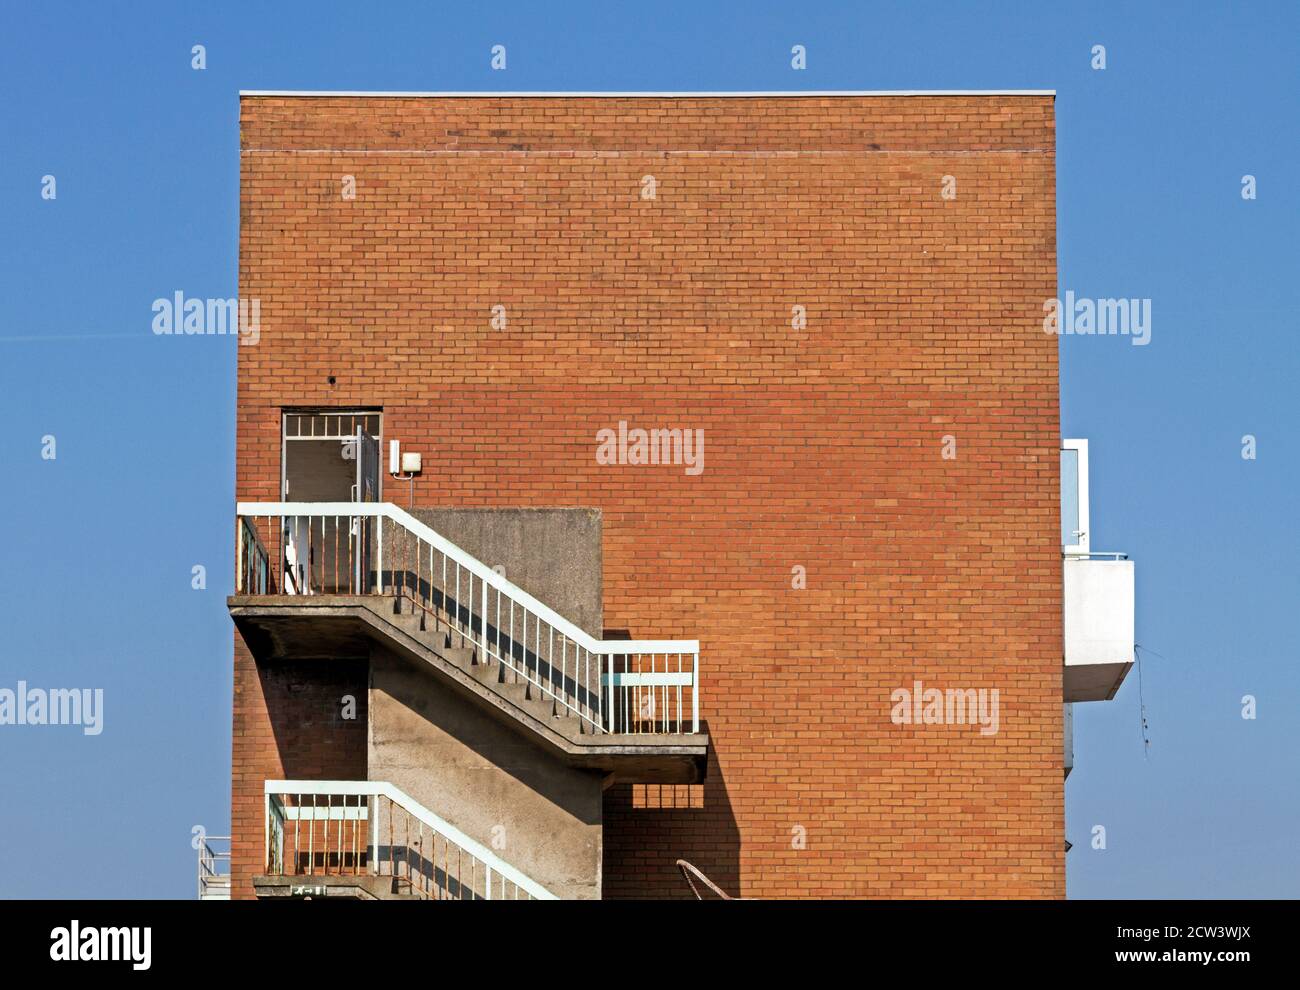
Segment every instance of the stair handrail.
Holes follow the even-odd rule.
[[[683,877],[686,881],[697,900],[705,900],[696,885],[695,878],[699,879],[706,887],[723,900],[734,900],[741,899],[728,894],[719,887],[691,863],[683,859],[677,859],[676,864]]]
[[[223,889],[229,894],[231,857],[230,845],[231,836],[212,836],[205,833],[198,840],[198,895],[201,901],[210,888]],[[220,852],[213,847],[213,843],[226,843],[226,849]],[[226,872],[221,872],[220,864],[224,863]]]
[[[508,601],[537,617],[579,647],[600,659],[602,680],[611,686],[620,679],[628,682],[633,675],[615,673],[615,658],[649,654],[676,654],[690,657],[690,670],[683,672],[691,689],[689,719],[692,732],[699,732],[699,640],[605,640],[596,638],[425,523],[391,502],[237,502],[237,517],[332,517],[375,518],[380,521],[376,568],[380,576],[380,594],[384,593],[382,520],[386,518],[467,571],[481,583],[484,614],[482,643],[485,653],[490,652],[487,633],[488,588],[494,589]],[[579,715],[594,726],[609,731],[611,726],[601,721],[615,718],[613,712],[598,713],[595,718],[579,711]]]
[[[330,502],[238,502],[237,509],[238,516],[334,516],[385,517],[402,526],[472,572],[487,584],[538,615],[570,639],[594,653],[611,654],[664,652],[698,653],[700,640],[599,640],[424,523],[392,503]]]
[[[280,794],[385,797],[450,842],[458,846],[501,876],[539,900],[558,900],[556,895],[503,860],[494,852],[439,816],[387,781],[265,780],[264,794],[269,809],[272,798]]]

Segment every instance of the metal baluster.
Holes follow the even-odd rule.
[[[309,849],[308,872],[309,876],[314,873],[314,836],[316,815],[317,795],[313,793],[312,813],[311,824],[309,831]]]
[[[370,867],[371,875],[382,875],[381,858],[381,839],[382,835],[381,812],[381,798],[377,795],[369,797],[370,819],[368,830],[373,847],[373,853],[370,859]]]
[[[682,672],[682,655],[680,651],[677,654],[677,671],[679,682],[676,687],[677,699],[677,716],[676,723],[678,732],[682,731],[682,687],[680,683],[680,676]]]
[[[347,819],[347,795],[342,795],[343,801],[343,806],[338,830],[337,847],[337,874],[342,876],[345,872],[344,866],[345,860],[343,842]]]
[[[699,656],[698,651],[692,654],[693,662],[691,690],[692,700],[692,732],[698,732],[699,685],[698,668],[698,662]]]
[[[667,732],[667,722],[666,722],[668,706],[667,693],[668,688],[665,683],[664,685],[658,685],[658,699],[656,704],[662,704],[659,720],[660,732]],[[668,674],[668,654],[664,653],[664,673]],[[652,674],[654,671],[654,659],[652,654]]]

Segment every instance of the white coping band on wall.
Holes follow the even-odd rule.
[[[879,96],[904,97],[1003,96],[1055,97],[1056,90],[964,90],[830,91],[669,91],[659,92],[537,91],[531,92],[509,91],[498,92],[492,91],[308,91],[283,90],[240,90],[238,95],[253,97],[328,97],[351,98],[355,97],[420,98],[434,97],[455,98],[714,98],[860,97]]]

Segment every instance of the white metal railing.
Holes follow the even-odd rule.
[[[241,519],[237,528],[236,569],[238,587],[248,594],[266,594],[268,590],[269,574],[269,556],[257,533],[246,521]]]
[[[230,836],[211,836],[204,834],[199,841],[198,850],[198,895],[200,900],[230,899]],[[216,848],[213,843],[224,844],[224,848]]]
[[[430,899],[556,899],[556,895],[386,781],[337,781],[267,780],[265,784],[265,869],[271,876],[346,876],[393,877],[403,892]]]
[[[335,595],[394,595],[435,620],[457,645],[476,649],[481,660],[501,664],[512,679],[533,685],[565,714],[573,715],[592,731],[619,733],[694,733],[699,731],[699,640],[598,640],[416,518],[390,503],[338,502],[304,503],[238,503],[239,557],[236,594]],[[246,566],[244,554],[250,546],[265,555],[266,568]]]

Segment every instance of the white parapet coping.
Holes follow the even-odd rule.
[[[726,91],[478,91],[313,91],[291,90],[239,90],[239,97],[402,98],[584,98],[708,99],[723,98],[827,98],[850,97],[975,97],[998,96],[1023,97],[1055,97],[1056,90],[936,90]]]

